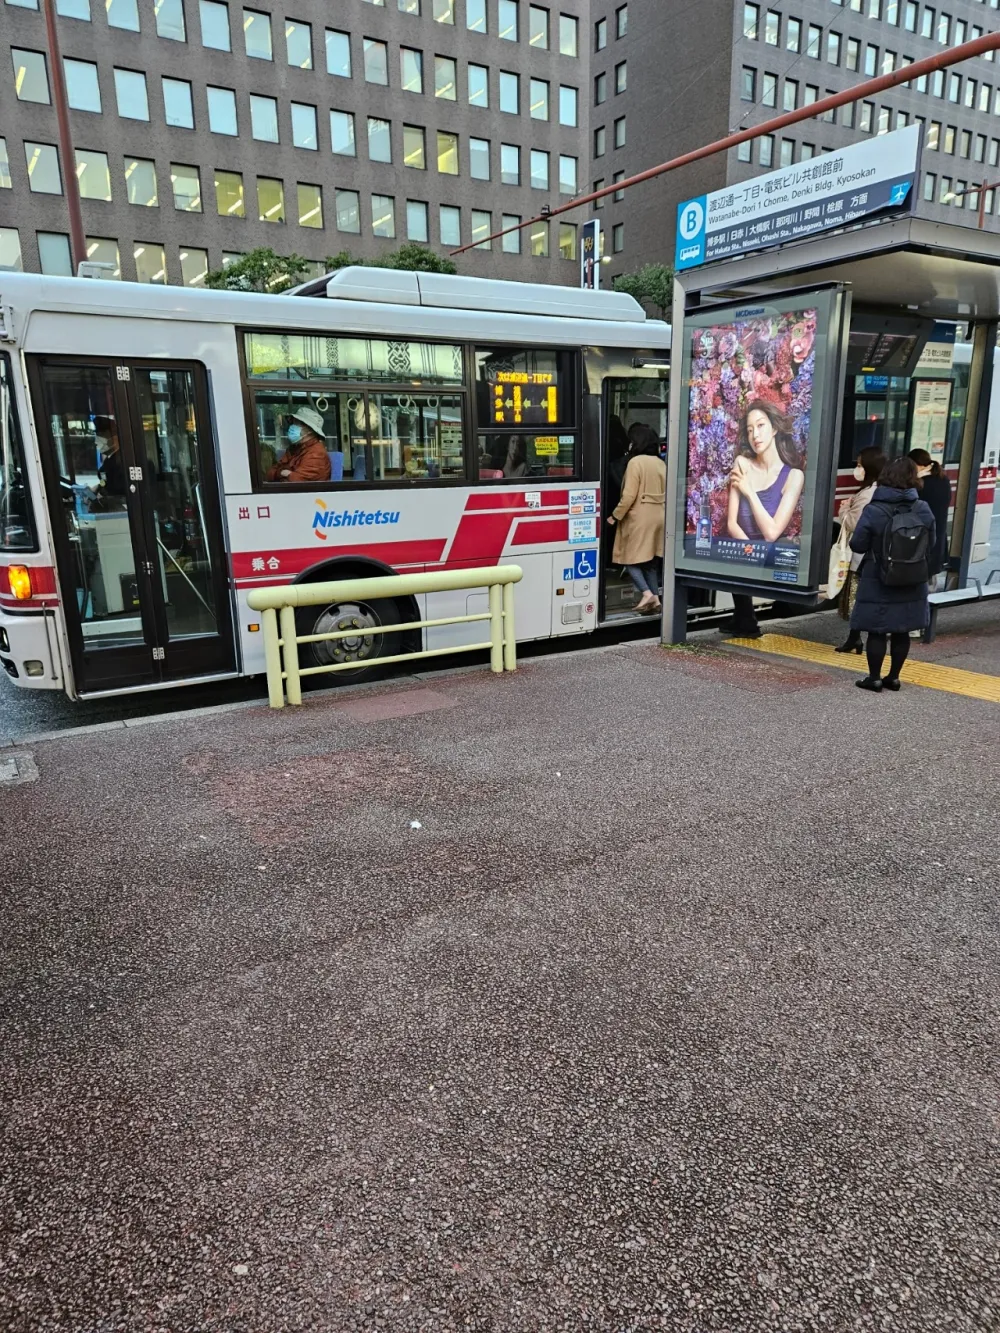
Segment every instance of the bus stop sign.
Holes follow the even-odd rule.
[[[681,203],[678,208],[675,266],[678,271],[840,227],[877,214],[909,212],[912,207],[920,146],[920,124],[914,125],[729,186]]]

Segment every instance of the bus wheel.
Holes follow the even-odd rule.
[[[304,667],[339,665],[341,670],[306,677],[306,684],[332,685],[376,678],[388,669],[374,665],[382,658],[404,651],[403,635],[390,632],[392,627],[401,623],[400,609],[393,599],[382,599],[369,602],[357,601],[299,608],[296,612],[297,631],[300,636],[347,631],[346,638],[299,645],[300,664]],[[350,631],[376,630],[371,634]]]

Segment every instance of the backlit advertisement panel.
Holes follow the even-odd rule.
[[[784,585],[805,592],[825,578],[830,540],[831,491],[839,400],[842,396],[842,345],[846,299],[842,288],[832,287],[700,311],[685,318],[682,369],[686,393],[681,405],[678,517],[675,556],[677,569],[715,580]]]

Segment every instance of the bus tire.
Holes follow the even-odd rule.
[[[397,601],[390,598],[367,601],[359,598],[347,602],[301,607],[296,610],[297,633],[301,636],[358,628],[379,628],[380,632],[338,640],[300,645],[299,652],[300,667],[309,667],[354,662],[356,666],[306,677],[302,684],[312,689],[379,679],[391,670],[391,666],[379,666],[379,659],[407,651],[405,633],[392,633],[392,627],[404,623],[402,609]]]

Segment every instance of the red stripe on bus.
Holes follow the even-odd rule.
[[[362,544],[339,544],[326,550],[316,547],[243,552],[233,552],[231,559],[233,577],[238,581],[250,578],[259,580],[272,573],[279,581],[281,577],[301,573],[333,556],[358,555],[367,556],[389,566],[435,563],[440,560],[445,544],[444,539]]]
[[[490,491],[474,493],[468,497],[465,512],[488,510],[511,509],[528,509],[525,500],[525,492]],[[543,488],[539,492],[541,496],[541,505],[543,509],[568,506],[568,490]]]
[[[487,566],[498,561],[504,549],[512,526],[515,520],[513,515],[506,513],[466,513],[462,517],[444,563],[480,561]]]
[[[568,540],[568,518],[555,518],[536,521],[521,521],[517,524],[511,545],[517,547],[555,543],[567,544]]]

